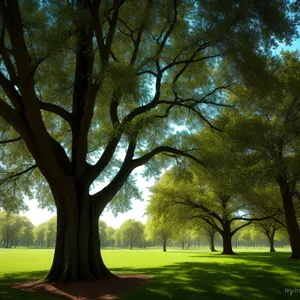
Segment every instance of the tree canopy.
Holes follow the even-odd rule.
[[[137,221],[133,219],[129,219],[123,223],[120,228],[120,237],[123,243],[131,249],[137,244],[135,243],[143,243],[144,237],[144,225],[139,221]]]
[[[63,281],[101,278],[110,274],[99,255],[100,249],[98,226],[99,215],[108,204],[122,211],[130,204],[130,195],[139,196],[129,175],[138,167],[151,162],[154,157],[161,158],[160,163],[166,162],[164,156],[185,156],[203,165],[183,143],[180,135],[174,134],[174,124],[198,128],[206,123],[213,127],[211,120],[220,106],[226,106],[225,100],[226,92],[239,77],[249,84],[265,75],[266,59],[278,42],[291,42],[296,33],[297,20],[299,7],[294,2],[281,0],[250,1],[205,1],[201,2],[172,0],[132,1],[121,0],[107,1],[92,0],[62,1],[0,0],[0,58],[1,62],[0,83],[1,151],[1,205],[7,209],[17,210],[22,203],[22,196],[25,192],[29,197],[37,194],[43,205],[50,205],[49,197],[57,210],[57,241],[53,265],[46,279]],[[105,180],[106,186],[91,195],[96,183]]]
[[[227,133],[227,138],[245,149],[248,157],[249,167],[257,177],[256,181],[264,182],[272,185],[276,184],[277,188],[282,200],[282,206],[284,213],[284,222],[288,231],[291,242],[293,258],[300,258],[300,245],[298,241],[300,238],[300,232],[296,212],[299,207],[299,181],[300,177],[299,160],[299,77],[299,73],[300,63],[299,52],[282,52],[280,57],[274,58],[268,61],[268,71],[272,80],[267,90],[262,82],[253,87],[240,86],[236,90],[237,97],[234,99],[240,108],[238,113],[234,112],[229,113],[221,118],[220,122]]]

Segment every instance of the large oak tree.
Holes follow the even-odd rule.
[[[1,180],[8,188],[0,188],[9,201],[2,197],[3,206],[13,205],[15,198],[8,195],[16,193],[17,181],[28,179],[28,174],[32,174],[31,184],[27,184],[26,193],[34,192],[36,187],[33,180],[46,181],[51,191],[57,211],[57,240],[53,263],[47,279],[64,281],[97,279],[110,275],[101,258],[98,225],[99,215],[121,190],[133,171],[161,153],[192,157],[173,135],[172,124],[187,124],[189,120],[201,119],[209,122],[210,110],[205,109],[209,104],[211,108],[220,105],[221,91],[229,87],[229,82],[217,76],[220,65],[224,62],[234,67],[232,73],[239,71],[248,79],[263,68],[262,55],[274,46],[276,41],[291,41],[296,29],[294,13],[297,8],[292,2],[281,0],[248,1],[132,0],[92,0],[62,1],[0,0],[0,78],[1,156]],[[106,176],[107,185],[96,193],[90,194],[94,183]],[[120,148],[125,154],[120,159]]]

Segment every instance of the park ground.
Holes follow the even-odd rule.
[[[289,259],[289,253],[286,248],[274,253],[269,253],[267,248],[248,249],[242,248],[235,251],[239,254],[235,256],[222,256],[220,252],[210,253],[207,249],[195,250],[172,250],[165,253],[158,249],[144,250],[103,250],[103,255],[106,265],[116,274],[137,274],[146,275],[151,277],[143,286],[120,295],[121,300],[146,300],[189,299],[214,300],[245,299],[268,300],[295,299],[300,298],[300,261]],[[12,285],[18,282],[38,280],[45,275],[51,264],[54,251],[50,249],[0,249],[0,299],[14,300],[23,299],[36,300],[41,299],[48,300],[57,298],[24,291],[12,288]]]

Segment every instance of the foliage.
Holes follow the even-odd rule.
[[[300,172],[299,165],[300,161],[299,150],[300,141],[299,128],[300,117],[299,112],[299,77],[300,61],[299,52],[282,52],[280,57],[268,60],[268,72],[272,78],[267,89],[264,81],[254,86],[237,86],[236,91],[237,98],[235,100],[239,105],[239,111],[225,114],[219,119],[230,141],[244,148],[247,155],[248,168],[252,173],[257,183],[270,191],[274,185],[277,185],[277,197],[281,196],[281,205],[275,204],[282,213],[275,221],[287,228],[292,248],[292,257],[300,258],[300,249],[298,241],[300,237],[300,233],[298,220],[299,216],[299,186]],[[272,196],[273,203],[276,197]],[[248,104],[251,98],[251,105]]]
[[[16,211],[22,208],[22,194],[39,198],[42,206],[57,206],[57,235],[56,252],[52,267],[46,279],[50,281],[70,281],[99,279],[110,275],[99,254],[98,219],[107,205],[116,213],[130,209],[130,198],[140,196],[131,176],[134,170],[150,162],[156,157],[162,166],[169,166],[171,158],[186,157],[203,166],[203,160],[193,155],[195,150],[185,146],[185,137],[202,128],[204,123],[215,129],[212,120],[219,112],[219,107],[228,107],[226,99],[234,82],[240,81],[247,85],[263,79],[269,81],[267,61],[278,42],[289,43],[297,34],[297,25],[300,8],[293,1],[277,0],[253,1],[241,0],[196,2],[188,0],[153,0],[77,1],[12,1],[0,1],[0,115],[4,130],[0,142],[0,164],[1,206],[7,210]],[[178,137],[174,131],[174,125],[184,125],[190,130]],[[106,182],[95,193],[90,194],[99,182]]]
[[[120,232],[120,237],[122,242],[128,247],[129,246],[131,250],[133,247],[139,243],[141,245],[144,241],[144,225],[139,221],[137,221],[133,219],[128,219],[128,220],[124,222],[121,226],[119,230]]]
[[[49,248],[50,247],[54,247],[56,242],[56,235],[57,231],[56,216],[53,217],[47,221],[40,224],[34,228],[35,240],[35,245],[39,247],[45,247]]]
[[[261,174],[260,180],[266,177],[273,179],[281,175],[287,178],[292,188],[295,188],[299,175],[299,127],[299,76],[298,76],[300,65],[299,53],[295,52],[282,52],[280,57],[269,62],[269,72],[273,75],[273,80],[269,88],[262,97],[258,92],[262,85],[247,88],[245,87],[240,87],[236,89],[237,98],[235,100],[239,107],[239,111],[229,113],[222,116],[219,121],[227,133],[227,138],[247,148],[248,150],[248,159],[253,172]]]
[[[107,229],[107,225],[104,221],[100,220],[99,219],[99,223],[98,228],[99,226],[99,231],[100,241],[101,247],[105,247],[106,245],[107,239],[107,235],[106,231]]]
[[[0,246],[7,248],[15,247],[19,244],[29,246],[33,241],[33,225],[27,217],[17,215],[13,214],[8,214],[4,212],[0,211]]]
[[[203,125],[195,123],[195,118],[210,123],[210,116],[216,114],[218,106],[224,104],[224,92],[239,73],[246,82],[258,77],[266,66],[265,56],[280,42],[291,42],[296,33],[298,10],[294,3],[278,0],[249,3],[245,1],[223,1],[219,3],[208,1],[199,5],[191,1],[175,1],[123,1],[112,7],[107,3],[95,2],[85,5],[81,2],[53,1],[40,3],[36,1],[10,1],[1,6],[2,33],[1,38],[1,157],[10,159],[1,159],[1,191],[2,195],[1,206],[8,210],[16,211],[25,208],[21,199],[24,192],[31,198],[35,193],[42,206],[54,206],[52,195],[48,188],[49,172],[56,178],[63,171],[78,180],[78,162],[93,166],[82,171],[91,177],[91,187],[95,187],[97,182],[121,177],[122,165],[130,162],[130,169],[124,178],[129,180],[131,171],[161,153],[186,154],[181,138],[173,134],[173,125],[191,125],[194,129]],[[125,180],[117,187],[112,184],[116,198],[110,205],[115,212],[127,210],[131,205],[125,195],[139,195],[132,184],[124,185]],[[117,155],[120,149],[127,149],[127,161]],[[11,23],[10,12],[18,21]],[[69,163],[76,167],[70,174]],[[25,122],[18,118],[17,114],[22,114]],[[47,160],[54,168],[45,172],[49,167]],[[29,106],[34,114],[26,113]],[[34,148],[31,137],[37,142]],[[12,30],[17,23],[18,31]],[[159,158],[161,164],[167,160]],[[76,143],[80,140],[80,148]]]
[[[151,212],[150,213],[150,208],[148,205],[147,209],[148,219],[145,230],[146,235],[149,240],[155,240],[159,239],[162,242],[163,246],[163,251],[166,251],[166,245],[168,240],[173,239],[171,238],[175,236],[174,235],[176,229],[173,224],[173,223],[164,216],[163,215],[159,217]]]
[[[116,239],[116,234],[117,230],[114,228],[110,226],[107,226],[105,230],[107,238],[107,243],[106,245],[111,247],[114,248],[116,241],[117,237]]]

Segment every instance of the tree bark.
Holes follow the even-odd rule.
[[[223,231],[221,235],[222,235],[223,243],[223,251],[221,254],[231,255],[235,255],[236,253],[233,251],[232,246],[232,236],[230,228],[230,224],[229,222],[225,222],[226,223],[222,224],[223,226]]]
[[[300,259],[300,233],[299,224],[298,224],[294,206],[293,201],[293,193],[294,192],[290,191],[289,183],[281,177],[280,177],[276,179],[279,184],[282,197],[283,204],[285,215],[285,219],[289,236],[292,252],[291,258],[296,259]]]
[[[211,252],[216,252],[214,243],[214,239],[215,233],[213,233],[209,235],[210,241],[210,248]]]
[[[270,252],[276,252],[275,248],[274,247],[274,236],[270,236],[269,238],[270,248]]]
[[[80,197],[75,198],[77,192],[67,191],[66,194],[74,196],[65,200],[57,199],[57,195],[53,192],[57,208],[57,229],[55,251],[53,262],[50,270],[44,279],[49,282],[73,282],[81,280],[97,280],[108,277],[113,276],[104,263],[101,256],[98,223],[99,217],[104,208],[99,211],[89,198],[88,189],[85,189],[85,196],[82,192]]]
[[[168,251],[166,249],[167,244],[167,240],[164,239],[163,242],[163,252],[164,252]]]

